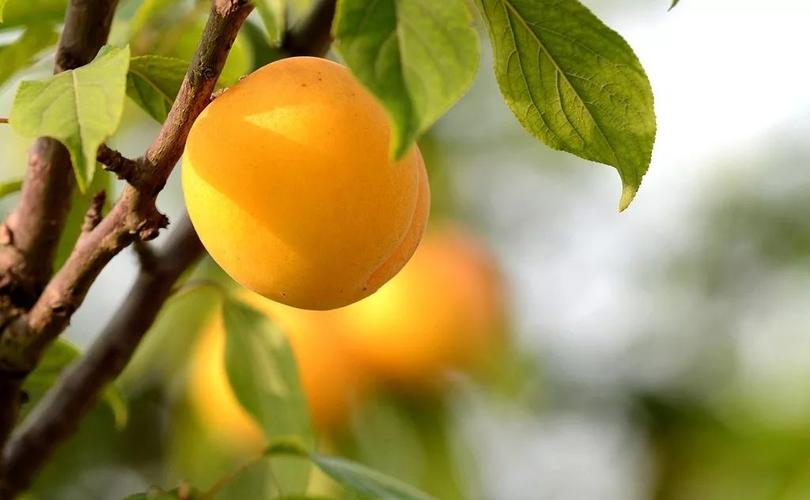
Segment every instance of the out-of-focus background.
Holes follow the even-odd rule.
[[[490,286],[461,278],[428,285],[438,304],[460,284],[483,287],[497,310],[485,325],[493,339],[475,361],[412,385],[373,375],[354,405],[322,429],[321,445],[329,452],[349,456],[419,486],[442,499],[685,500],[794,500],[810,498],[810,117],[810,68],[805,62],[810,39],[810,5],[801,0],[684,0],[670,12],[668,1],[586,0],[586,4],[631,43],[647,71],[655,94],[658,132],[652,164],[633,205],[622,215],[615,211],[621,187],[615,170],[549,150],[521,129],[502,101],[490,69],[492,54],[486,43],[479,78],[470,93],[434,127],[422,143],[434,190],[433,235],[462,233],[476,255],[468,275],[500,269]],[[253,431],[233,425],[220,394],[222,379],[200,383],[199,357],[217,305],[214,296],[202,292],[174,298],[120,384],[131,409],[127,427],[116,430],[107,407],[99,406],[39,480],[32,498],[119,498],[155,483],[171,487],[185,477],[203,481],[240,464],[239,436]],[[104,270],[66,336],[81,348],[88,345],[123,299],[134,274],[135,257],[127,251]],[[130,104],[120,131],[110,143],[128,156],[141,153],[159,126]],[[20,176],[29,142],[0,128],[1,178]],[[384,310],[390,327],[428,314],[407,299]],[[132,45],[142,51],[182,55],[189,27],[166,46],[155,46],[147,34]],[[0,87],[0,115],[7,115],[17,81],[48,72],[48,60]],[[159,201],[171,218],[183,212],[177,175]],[[251,68],[254,55],[247,35],[231,68],[236,77]],[[236,498],[261,498],[248,478],[224,494]],[[198,277],[228,282],[211,262],[197,269]],[[469,301],[450,316],[477,315],[485,305]],[[459,345],[477,326],[444,320],[455,325]],[[0,204],[3,216],[14,201],[13,195]],[[183,21],[192,26],[200,16],[188,15]],[[323,491],[340,496],[328,483]]]

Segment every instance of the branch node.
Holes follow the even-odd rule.
[[[214,4],[215,6],[215,10],[220,16],[225,17],[234,12],[246,4],[247,4],[247,0],[215,0]]]
[[[136,231],[137,237],[139,241],[149,241],[157,237],[161,229],[168,227],[169,223],[168,217],[155,209],[154,215],[146,218],[138,224]]]
[[[103,210],[106,199],[106,191],[101,189],[93,198],[85,215],[83,224],[81,229],[82,233],[86,233],[92,231],[101,221],[103,217]]]
[[[97,161],[103,165],[104,169],[115,174],[119,179],[124,180],[132,184],[134,183],[140,170],[138,162],[124,156],[119,152],[109,147],[103,143],[99,148],[97,154]]]

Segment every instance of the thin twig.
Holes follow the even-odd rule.
[[[97,161],[103,165],[104,169],[115,174],[118,178],[126,181],[132,183],[139,174],[138,167],[138,161],[127,158],[117,151],[108,147],[105,143],[99,147],[97,154]]]
[[[8,124],[8,118],[4,117],[0,117],[0,124]]]
[[[85,215],[81,231],[83,233],[87,233],[93,230],[103,218],[103,209],[106,199],[106,191],[102,190],[97,193],[93,198]]]

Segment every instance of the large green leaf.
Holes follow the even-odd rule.
[[[28,397],[28,401],[23,408],[23,416],[27,414],[45,394],[56,381],[65,368],[80,356],[78,349],[68,342],[62,339],[57,339],[45,352],[36,368],[26,379],[23,388]],[[128,410],[124,399],[117,386],[111,383],[104,391],[102,397],[112,412],[117,428],[124,428],[128,419]]]
[[[127,78],[127,95],[151,116],[161,124],[165,120],[178,92],[190,63],[176,58],[160,56],[146,55],[131,58]]]
[[[644,70],[630,47],[623,38],[604,24],[577,0],[476,0],[487,23],[495,52],[495,73],[505,100],[522,125],[552,148],[566,151],[587,159],[615,166],[624,184],[619,209],[625,209],[632,200],[649,165],[656,131],[652,92]]]
[[[264,315],[234,298],[225,298],[223,305],[223,317],[227,337],[226,344],[225,365],[230,383],[239,402],[259,424],[263,430],[268,442],[279,440],[293,440],[309,450],[315,445],[306,401],[298,377],[297,366],[292,349],[283,333]],[[306,460],[292,459],[275,465],[274,475],[280,483],[279,490],[289,494],[305,493],[310,467]]]
[[[334,27],[336,39],[336,49],[357,78],[383,103],[393,121],[392,153],[398,158],[405,154],[420,134],[424,132],[468,90],[476,74],[479,57],[478,37],[471,25],[472,18],[464,0],[342,0],[338,5]]]
[[[19,70],[28,66],[36,55],[46,48],[55,44],[58,39],[58,35],[52,24],[47,23],[33,24],[26,29],[19,38],[12,43],[0,48],[0,86]]]
[[[281,43],[286,27],[286,0],[255,0],[255,4],[264,24],[268,42],[273,46],[277,46]]]
[[[69,151],[79,187],[82,192],[91,181],[95,170],[97,149],[117,128],[122,115],[126,85],[126,76],[129,63],[129,47],[119,48],[105,46],[94,60],[86,66],[64,72],[40,81],[23,81],[16,94],[10,118],[10,124],[19,134],[30,137],[45,136],[52,137],[62,142]]]

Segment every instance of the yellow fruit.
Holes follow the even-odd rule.
[[[363,379],[337,343],[328,341],[335,319],[332,312],[301,310],[273,302],[246,290],[242,297],[250,304],[268,315],[287,335],[296,357],[303,391],[306,397],[314,425],[322,431],[337,429],[346,422],[355,399],[361,398],[364,392]],[[194,353],[189,383],[190,402],[195,410],[209,426],[215,429],[229,442],[250,450],[258,451],[265,443],[261,430],[239,403],[230,387],[224,365],[225,331],[221,316],[213,319],[202,333]]]
[[[306,309],[328,309],[344,306],[369,295],[399,271],[418,245],[429,210],[429,190],[423,161],[417,146],[396,163],[389,156],[390,121],[382,107],[343,66],[323,59],[298,57],[280,60],[253,72],[213,101],[195,121],[187,141],[182,172],[184,194],[190,217],[205,247],[220,266],[238,282],[275,301]]]
[[[448,367],[470,365],[485,356],[499,338],[503,328],[503,288],[492,258],[477,240],[456,229],[429,232],[412,258],[399,274],[370,297],[337,311],[341,314],[345,339],[353,354],[366,369],[384,378],[407,384],[439,380],[441,372]]]

